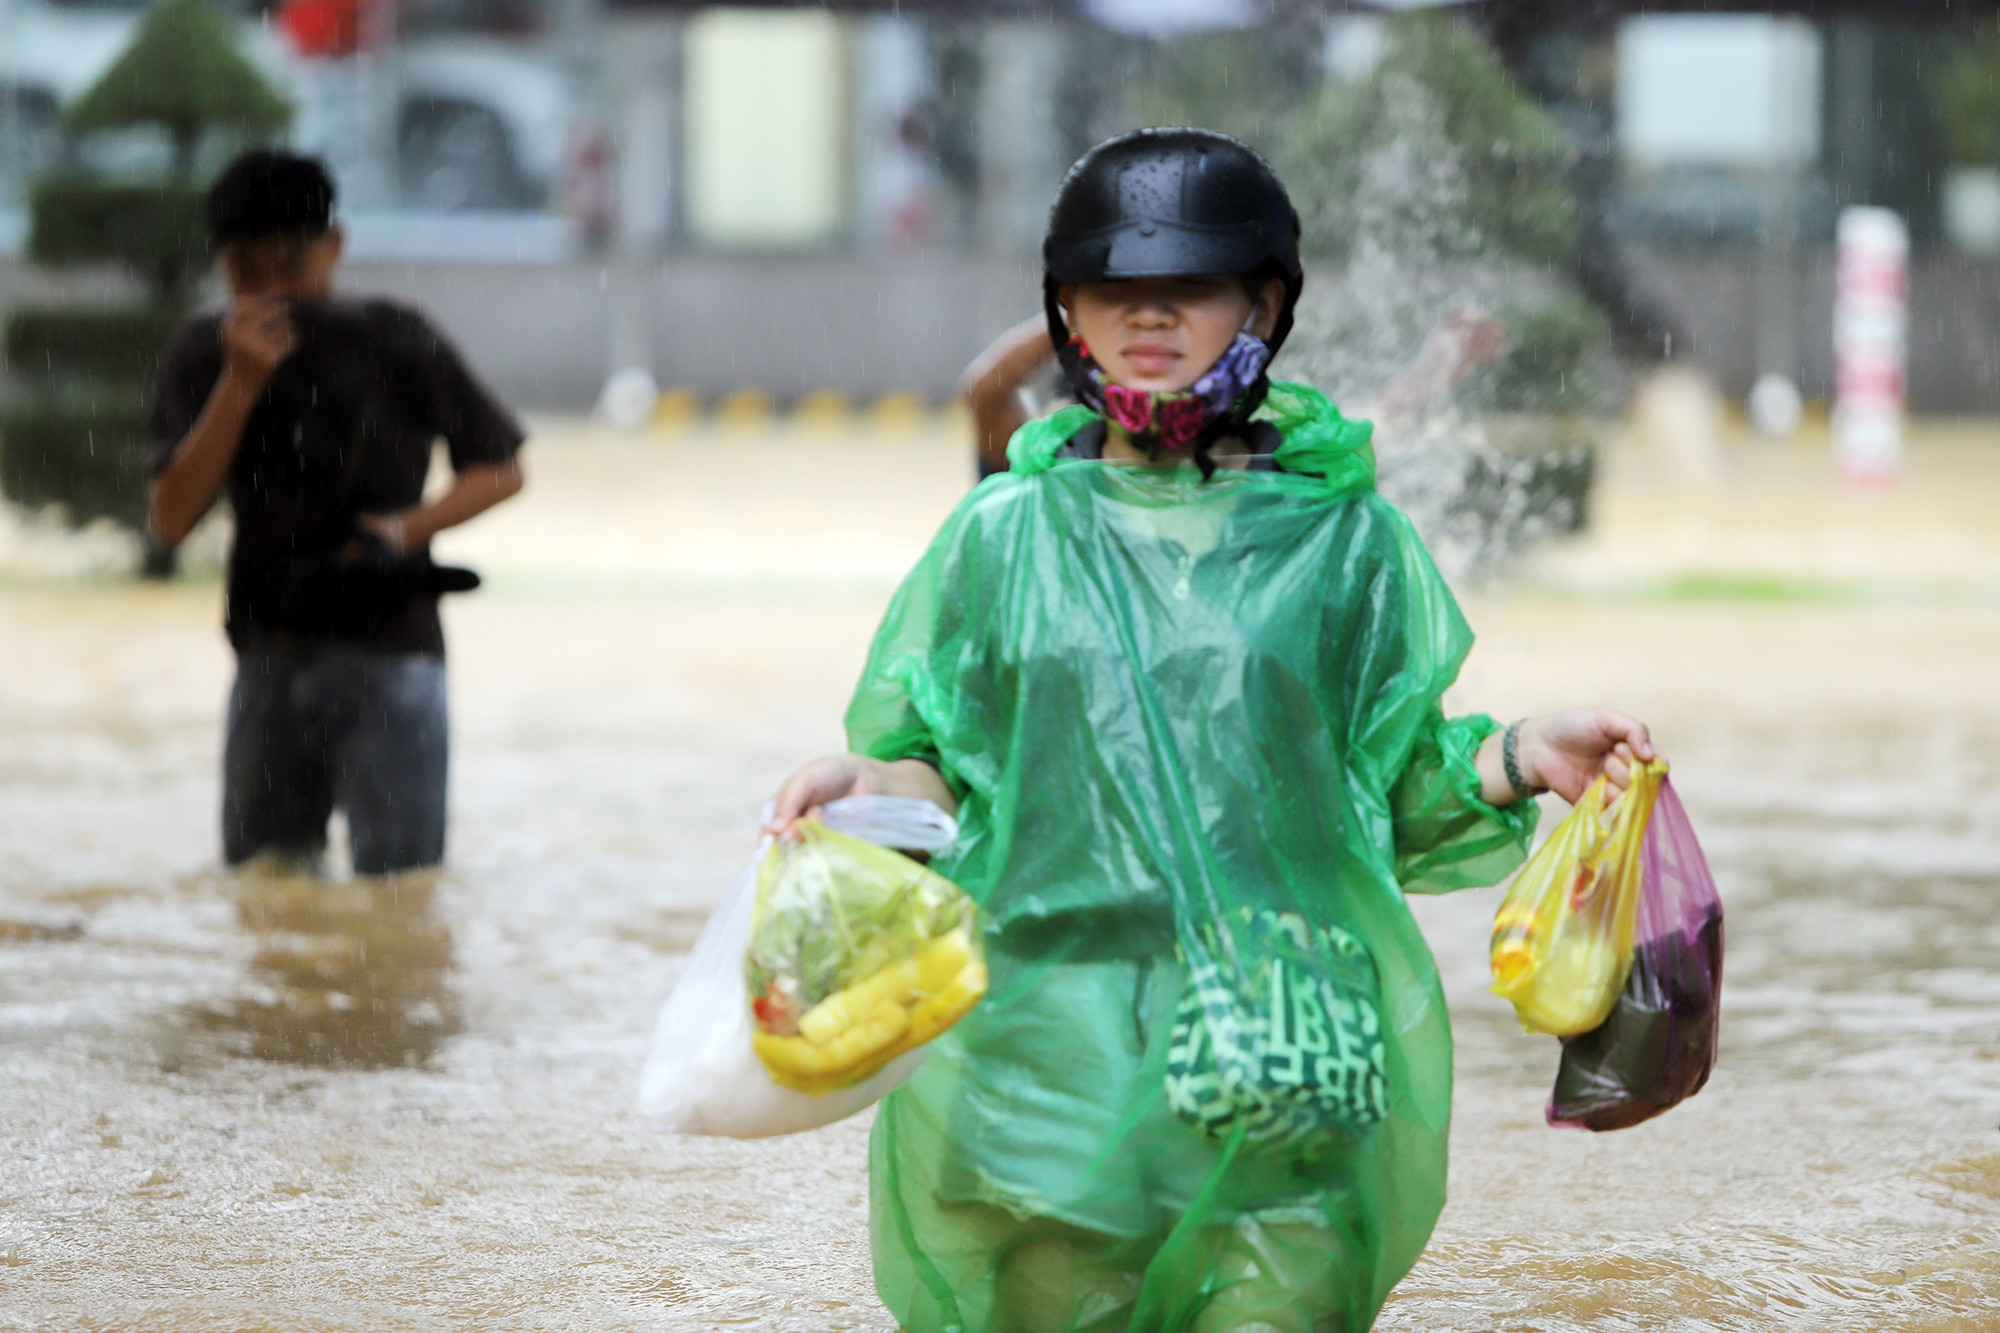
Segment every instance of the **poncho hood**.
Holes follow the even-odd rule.
[[[1272,380],[1265,400],[1253,417],[1277,426],[1283,440],[1273,459],[1286,472],[1321,476],[1336,495],[1373,491],[1376,471],[1372,442],[1372,422],[1345,417],[1322,392],[1299,382]],[[1022,426],[1009,441],[1009,470],[1018,475],[1036,475],[1056,466],[1060,449],[1089,424],[1102,418],[1088,407],[1072,404]]]

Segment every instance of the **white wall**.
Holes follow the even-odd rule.
[[[690,18],[685,31],[686,223],[695,242],[721,248],[808,246],[833,238],[844,224],[847,173],[846,54],[841,20],[824,11],[768,11],[709,8]]]
[[[1821,44],[1817,29],[1803,20],[1751,15],[1672,15],[1633,18],[1621,25],[1618,36],[1617,127],[1620,149],[1638,166],[1701,165],[1762,167],[1801,164],[1817,155],[1820,134]]]

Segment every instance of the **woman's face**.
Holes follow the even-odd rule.
[[[1242,279],[1232,276],[1134,278],[1064,286],[1057,294],[1073,331],[1081,334],[1093,357],[1113,382],[1130,389],[1165,393],[1188,388],[1218,360],[1244,328],[1268,340],[1282,302],[1284,286],[1278,279],[1268,281],[1254,303]]]

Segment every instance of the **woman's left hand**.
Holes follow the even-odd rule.
[[[1658,757],[1645,724],[1632,716],[1611,708],[1585,707],[1532,717],[1522,723],[1517,740],[1516,759],[1523,778],[1532,786],[1548,788],[1569,803],[1576,802],[1600,773],[1607,777],[1612,798],[1621,794],[1630,780],[1632,763],[1650,761]]]

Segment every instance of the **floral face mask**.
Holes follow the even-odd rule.
[[[1181,452],[1190,452],[1209,426],[1223,418],[1262,375],[1273,354],[1263,340],[1241,331],[1215,364],[1184,391],[1149,391],[1131,389],[1111,381],[1078,334],[1058,349],[1058,358],[1079,401],[1121,428],[1135,443]]]

